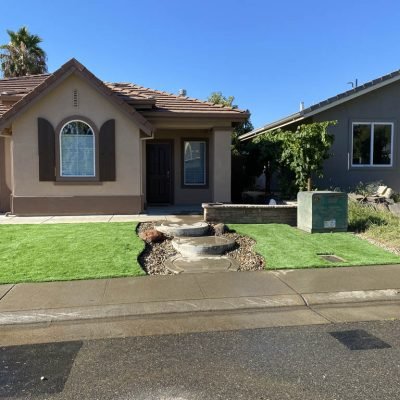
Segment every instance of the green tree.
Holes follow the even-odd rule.
[[[8,78],[35,74],[39,74],[47,72],[46,58],[46,54],[39,44],[43,41],[38,35],[30,34],[26,27],[22,27],[16,32],[9,30],[7,32],[10,38],[9,44],[0,45],[0,66],[4,77]]]
[[[301,190],[305,189],[312,190],[312,175],[323,177],[323,162],[330,157],[330,150],[334,140],[334,136],[328,133],[328,127],[336,124],[336,121],[329,121],[325,122],[315,123],[300,125],[295,132],[289,131],[278,131],[274,134],[281,143],[281,150],[280,161],[290,169],[295,175],[296,183]]]
[[[214,104],[219,104],[226,107],[230,107],[237,110],[238,106],[234,102],[235,96],[229,96],[227,97],[222,94],[222,92],[212,92],[208,98],[207,101]],[[234,129],[233,134],[232,142],[235,148],[241,144],[238,140],[238,137],[243,134],[249,132],[254,129],[249,117],[246,121],[245,121],[236,125]]]
[[[227,97],[222,94],[222,92],[218,91],[220,92],[212,92],[209,97],[207,101],[214,104],[218,104],[236,109],[238,106],[233,104],[234,98],[234,96],[231,96]]]
[[[246,165],[246,170],[249,176],[258,176],[264,173],[265,175],[265,192],[267,195],[271,193],[271,182],[273,174],[280,168],[280,157],[282,144],[278,137],[267,132],[258,136],[251,141],[247,143],[246,150],[248,155]]]

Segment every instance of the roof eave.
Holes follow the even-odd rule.
[[[228,119],[235,122],[244,122],[249,118],[250,114],[248,113],[243,113],[221,112],[216,111],[212,112],[187,112],[165,111],[144,111],[140,113],[144,116],[151,118],[172,118],[176,117],[183,118],[209,118]]]
[[[256,129],[239,137],[239,140],[243,141],[251,139],[269,130],[278,129],[313,116],[344,103],[378,89],[400,80],[400,70],[369,82],[359,87],[337,95],[307,108],[300,112],[287,117],[264,126],[264,127]],[[303,116],[297,120],[290,120],[291,117],[298,114]]]
[[[304,120],[308,116],[300,112],[299,113],[293,114],[289,116],[274,122],[266,125],[260,128],[258,128],[250,132],[244,134],[239,137],[239,140],[242,141],[248,140],[268,131],[279,129],[288,125]]]

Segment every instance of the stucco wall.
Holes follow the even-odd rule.
[[[71,76],[33,105],[13,123],[13,144],[12,148],[14,176],[13,189],[13,196],[35,196],[39,197],[56,196],[137,196],[141,195],[141,167],[139,130],[133,121],[87,83],[77,76]],[[52,182],[39,182],[37,117],[41,117],[50,121],[55,128],[64,119],[72,115],[81,115],[91,120],[99,129],[104,122],[110,119],[116,119],[116,181],[89,185],[81,184],[64,184]],[[73,89],[78,89],[79,99],[79,107],[73,107]]]
[[[11,154],[10,147],[11,139],[4,137],[0,137],[0,212],[6,212],[10,211],[10,205],[11,183]]]
[[[316,181],[318,188],[339,187],[345,190],[361,182],[368,182],[380,180],[400,192],[399,133],[400,109],[399,105],[400,95],[400,83],[394,83],[323,112],[314,117],[314,121],[338,120],[337,125],[328,129],[336,137],[332,149],[333,156],[324,163],[324,178]],[[351,157],[352,123],[361,121],[376,122],[394,122],[393,159],[393,167],[351,167]]]
[[[213,197],[213,201],[218,202],[231,203],[231,152],[232,132],[232,128],[224,128],[220,127],[213,130]]]

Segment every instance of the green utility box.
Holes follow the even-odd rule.
[[[348,201],[346,193],[329,191],[305,191],[298,193],[297,224],[298,228],[311,233],[318,232],[343,232],[347,231],[348,225]]]

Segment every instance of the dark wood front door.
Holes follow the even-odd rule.
[[[172,203],[172,144],[164,142],[162,143],[147,143],[146,150],[147,148],[146,160],[147,190],[147,203],[160,204]]]

